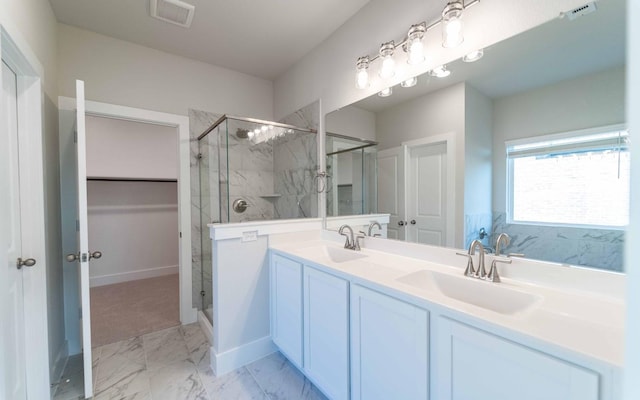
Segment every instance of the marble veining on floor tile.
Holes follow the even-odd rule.
[[[249,371],[266,394],[272,400],[287,400],[291,399],[308,400],[321,400],[326,398],[314,385],[284,357],[279,353],[274,353],[247,366],[247,370]]]
[[[269,399],[250,373],[247,369],[243,367],[237,370],[224,375],[220,377],[216,377],[210,368],[205,371],[200,373],[201,378],[209,395],[213,399],[232,399],[255,400],[267,400]]]
[[[148,369],[151,370],[162,367],[168,363],[189,360],[189,353],[185,342],[183,336],[180,331],[179,327],[175,327],[152,333],[143,336],[144,350],[146,354],[147,364]]]
[[[173,400],[177,399],[186,400],[209,400],[195,365],[191,360],[186,360],[166,365],[155,370],[150,373],[150,379],[152,396],[154,400]]]

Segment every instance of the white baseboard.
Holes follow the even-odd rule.
[[[233,371],[244,366],[278,351],[270,336],[265,337],[257,340],[221,353],[217,353],[215,348],[211,346],[211,367],[215,376],[220,376]]]
[[[198,312],[198,321],[201,328],[208,340],[210,344],[213,344],[213,328],[211,324],[204,313],[205,312],[199,311]]]
[[[68,342],[69,341],[65,340],[58,351],[56,355],[55,360],[51,368],[50,377],[50,381],[54,383],[59,382],[62,378],[68,357]],[[56,385],[51,387],[51,396],[53,399],[54,392],[58,386]]]
[[[179,266],[175,265],[176,266],[170,266],[146,269],[99,276],[90,277],[90,287],[94,287],[118,283],[162,276],[175,274],[179,274]]]

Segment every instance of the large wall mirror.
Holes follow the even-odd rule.
[[[342,162],[329,162],[332,176],[348,176],[341,168],[354,168],[353,159],[358,161],[360,182],[376,183],[376,201],[370,200],[361,213],[390,213],[387,238],[461,248],[478,238],[491,250],[498,234],[505,231],[512,239],[505,252],[522,253],[529,258],[565,264],[621,271],[628,211],[629,163],[628,137],[625,130],[625,0],[597,2],[597,11],[575,18],[559,18],[485,49],[483,57],[474,62],[456,61],[444,66],[449,75],[433,72],[418,76],[414,87],[396,86],[388,98],[375,95],[326,115],[326,131],[377,144],[364,163],[364,153]],[[340,207],[328,201],[331,211],[340,214]],[[327,143],[327,152],[337,151],[333,143]]]

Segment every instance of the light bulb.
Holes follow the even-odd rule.
[[[382,45],[379,53],[382,60],[382,64],[379,73],[380,78],[385,79],[389,79],[395,75],[395,62],[393,58],[393,54],[395,49],[394,41],[390,41]]]
[[[259,128],[255,128],[257,129],[254,129],[253,133],[256,135],[257,135],[261,132]]]
[[[356,64],[356,89],[366,89],[369,85],[369,76],[368,72],[369,62],[369,56],[359,57]]]
[[[254,132],[252,131],[248,131],[248,133],[247,134],[249,139],[252,139],[254,136]]]
[[[450,1],[442,12],[442,20],[443,28],[442,32],[443,36],[443,47],[448,48],[455,47],[462,43],[464,39],[463,36],[463,26],[461,18],[464,7],[461,1]]]
[[[422,41],[423,36],[426,31],[426,24],[422,23],[423,24],[412,25],[407,35],[407,40],[403,48],[408,54],[408,64],[413,65],[421,63],[425,60],[424,49],[424,45]]]
[[[401,83],[401,86],[405,88],[409,88],[415,86],[417,83],[417,77],[413,77],[406,80]]]
[[[391,86],[380,91],[378,94],[379,97],[386,97],[391,96],[392,92],[392,90]]]
[[[265,132],[269,129],[268,128],[266,125],[263,125],[261,128],[262,131]]]

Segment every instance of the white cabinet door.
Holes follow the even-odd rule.
[[[310,379],[333,400],[349,399],[349,282],[345,280],[309,267],[304,266],[304,371]]]
[[[428,398],[428,342],[428,311],[415,306],[357,285],[352,285],[351,290],[351,392],[353,400],[394,399],[412,400]]]
[[[434,359],[433,372],[434,398],[445,400],[487,399],[496,400],[599,400],[599,375],[595,372],[477,329],[442,317],[437,320],[437,340],[433,345]]]
[[[273,341],[292,363],[302,369],[302,332],[303,327],[302,312],[303,301],[302,296],[302,264],[274,253],[271,260],[270,271],[271,333]]]

